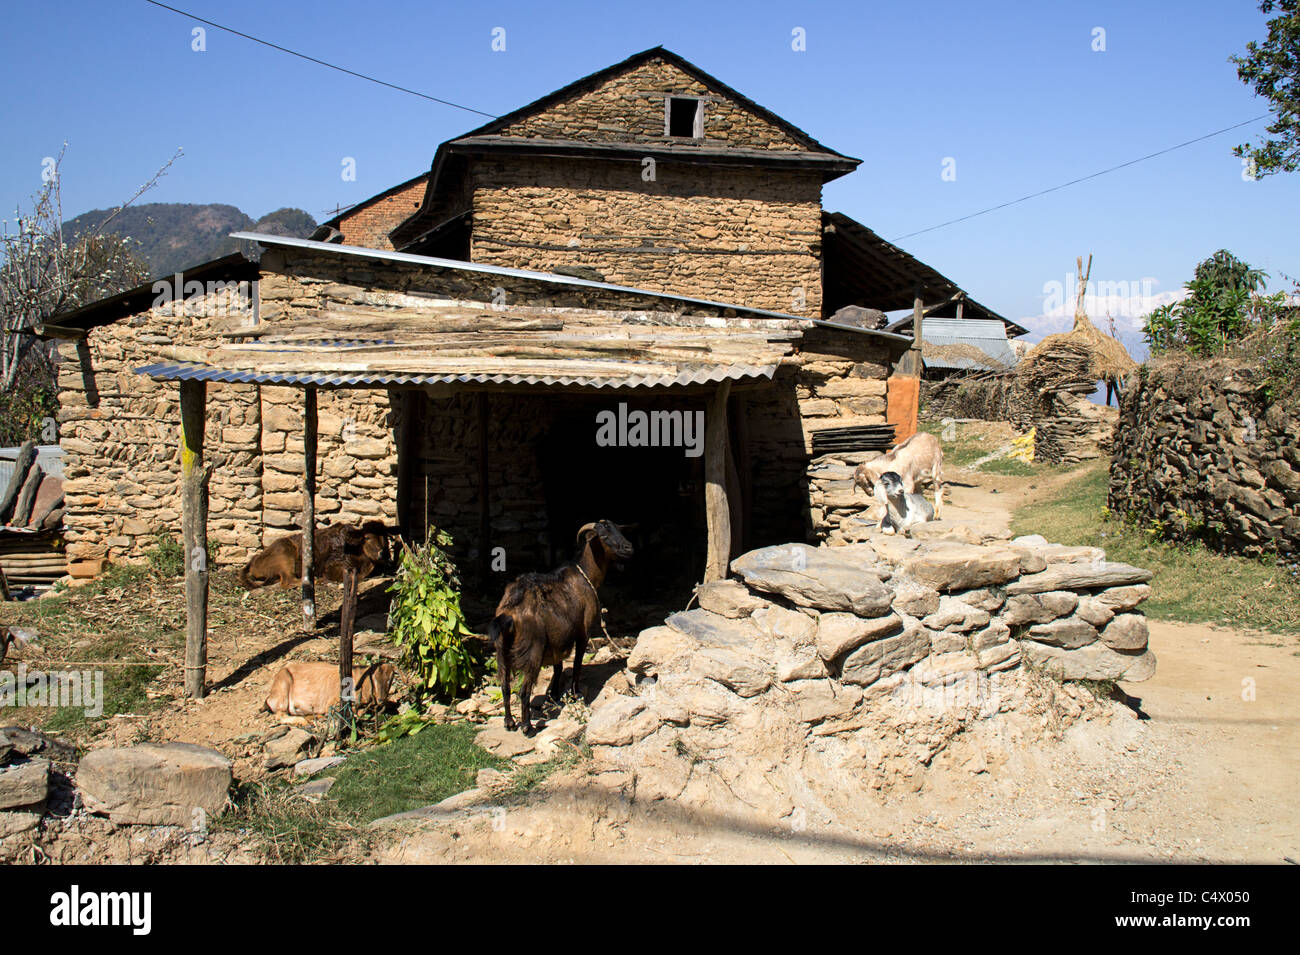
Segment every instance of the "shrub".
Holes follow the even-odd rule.
[[[390,611],[390,636],[403,653],[403,662],[416,676],[419,702],[447,702],[464,695],[480,681],[484,666],[484,655],[478,644],[464,640],[470,635],[460,604],[460,583],[455,566],[444,550],[452,545],[450,535],[433,528],[424,543],[414,547],[404,544],[396,577],[388,590],[395,595]]]

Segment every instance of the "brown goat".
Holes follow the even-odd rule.
[[[399,533],[397,529],[387,527],[378,521],[369,521],[358,527],[342,523],[316,530],[314,559],[318,579],[342,584],[346,573],[345,548],[350,535],[361,535],[361,558],[359,568],[359,580],[367,577],[388,554],[387,537]],[[302,536],[300,532],[276,540],[251,558],[238,573],[240,584],[251,590],[277,585],[284,590],[302,583]]]
[[[555,667],[548,695],[558,701],[563,674],[563,661],[571,649],[574,653],[572,685],[575,692],[581,693],[581,666],[589,638],[599,632],[601,607],[597,591],[611,566],[632,556],[632,546],[613,522],[603,521],[584,525],[578,533],[579,558],[547,573],[524,574],[507,586],[487,633],[497,651],[498,671],[503,693],[506,730],[516,729],[511,709],[511,683],[514,669],[522,671],[521,700],[523,732],[532,735],[531,707],[532,690],[543,665]]]
[[[943,491],[943,452],[938,438],[926,432],[918,432],[881,457],[859,464],[853,474],[855,489],[861,488],[870,498],[875,492],[875,488],[884,473],[893,472],[899,475],[904,492],[915,493],[922,482],[928,480],[933,484],[935,497],[934,515],[937,520],[941,515]]]

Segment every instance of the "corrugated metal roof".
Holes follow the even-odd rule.
[[[927,317],[923,323],[923,337],[926,346],[941,346],[964,345],[973,347],[989,356],[990,363],[978,363],[974,358],[928,353],[923,357],[926,367],[966,370],[972,369],[1001,370],[1014,366],[1019,360],[1006,334],[1006,327],[1002,321],[982,319],[959,319]]]
[[[470,384],[552,385],[605,388],[641,388],[692,385],[750,378],[772,378],[777,368],[775,364],[759,366],[699,366],[673,376],[629,373],[600,376],[482,374],[405,374],[389,372],[340,373],[272,372],[220,368],[193,362],[164,362],[136,368],[135,372],[159,380],[193,380],[240,383],[295,385],[313,385],[319,387],[381,387],[393,385]],[[625,362],[610,362],[625,368],[635,366]]]

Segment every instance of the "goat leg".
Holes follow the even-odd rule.
[[[504,726],[507,731],[514,731],[517,727],[512,715],[511,700],[511,689],[512,677],[508,653],[498,653],[498,672],[502,687],[504,710]]]
[[[532,736],[534,732],[531,716],[531,703],[536,675],[536,670],[526,669],[524,673],[521,689],[521,699],[520,703],[522,711],[522,730],[525,736]]]
[[[583,701],[583,694],[581,684],[581,671],[588,641],[585,631],[575,639],[575,652],[572,677],[572,692],[579,701]]]
[[[563,683],[563,661],[561,660],[554,665],[553,674],[547,694],[549,698],[557,702],[561,702]]]

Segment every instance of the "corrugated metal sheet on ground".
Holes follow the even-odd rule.
[[[751,378],[772,378],[778,365],[709,365],[690,368],[674,376],[629,373],[621,375],[601,376],[492,374],[406,374],[390,372],[324,373],[296,372],[266,372],[222,368],[191,362],[164,362],[136,368],[137,373],[159,380],[196,380],[235,383],[310,385],[321,387],[344,387],[459,383],[553,385],[616,388],[679,386]]]
[[[956,345],[966,345],[975,347],[989,356],[991,361],[984,366],[969,358],[926,354],[924,361],[927,367],[956,369],[975,369],[1000,370],[1014,366],[1018,360],[1003,323],[995,320],[935,318],[927,317],[923,324],[923,336],[925,343],[941,346]]]

